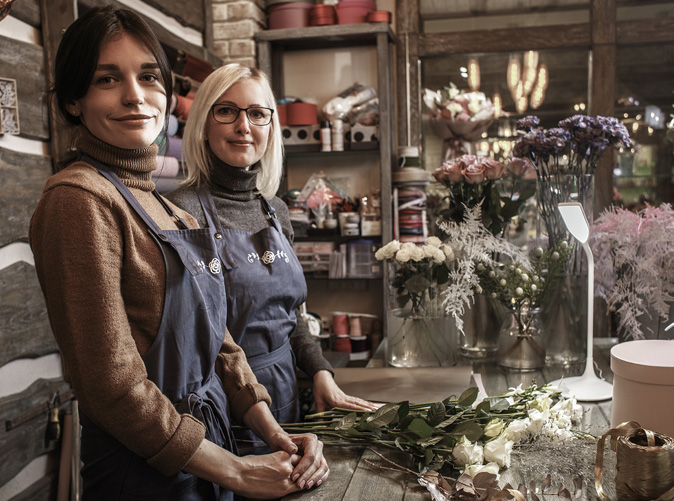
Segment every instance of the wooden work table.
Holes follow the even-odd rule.
[[[283,500],[366,501],[414,501],[431,499],[429,492],[419,484],[413,475],[382,469],[390,466],[370,448],[358,446],[326,446],[324,452],[330,466],[330,476],[327,482],[319,488],[287,496]],[[549,473],[555,488],[561,483],[573,492],[573,477],[582,476],[583,499],[598,499],[594,485],[594,467],[596,448],[594,442],[583,440],[564,445],[538,444],[518,448],[513,452],[511,467],[501,472],[499,484],[503,486],[507,483],[516,488],[521,484],[529,486],[532,481],[539,486]],[[472,368],[473,374],[479,374],[488,395],[497,395],[521,384],[525,387],[533,381],[540,385],[559,378],[580,375],[585,367],[564,368],[560,367],[546,367],[540,371],[527,373],[507,372],[499,368],[494,360],[486,361],[474,361],[460,360],[456,366]],[[610,428],[611,400],[597,403],[582,403],[585,412],[579,429],[599,437]],[[610,369],[610,349],[617,341],[612,338],[595,339],[594,359],[606,380],[613,382],[613,375]],[[615,500],[613,481],[615,474],[615,466],[608,454],[604,477],[604,491]],[[402,466],[411,467],[409,456],[401,452],[377,449],[388,459]],[[383,367],[384,361],[376,355],[368,366]]]

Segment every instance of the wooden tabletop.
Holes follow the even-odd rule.
[[[320,501],[414,501],[431,499],[429,492],[418,483],[414,475],[390,470],[391,465],[377,455],[376,450],[395,463],[414,470],[408,455],[400,452],[357,446],[326,446],[324,452],[330,466],[330,476],[327,482],[318,488],[287,496],[283,500]],[[576,440],[569,444],[560,445],[538,443],[517,448],[513,451],[511,466],[500,473],[499,485],[503,486],[508,483],[515,488],[521,485],[540,487],[549,473],[553,486],[545,492],[551,492],[562,484],[573,493],[574,479],[581,482],[582,499],[597,499],[594,483],[594,467],[596,452],[596,443],[588,440]],[[568,377],[580,375],[585,367],[564,368],[557,366],[546,367],[541,371],[527,373],[507,372],[499,368],[494,361],[472,361],[461,360],[458,365],[471,365],[475,374],[480,374],[487,394],[495,396],[521,384],[525,387],[533,381],[540,385],[564,376]],[[610,428],[611,400],[597,403],[582,403],[585,412],[579,429],[599,437]],[[612,338],[595,338],[594,359],[604,378],[610,382],[614,381],[610,368],[610,349],[617,341]],[[604,491],[615,500],[613,481],[615,475],[615,465],[608,454],[604,477]],[[378,365],[376,358],[371,365]]]

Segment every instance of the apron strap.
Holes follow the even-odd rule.
[[[268,353],[264,353],[247,359],[251,369],[255,372],[276,364],[284,359],[291,350],[289,337],[282,346]]]

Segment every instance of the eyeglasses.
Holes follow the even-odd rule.
[[[274,110],[270,108],[262,107],[258,107],[240,108],[236,106],[227,104],[214,104],[211,109],[215,121],[224,124],[230,124],[235,122],[238,118],[241,111],[245,112],[248,120],[252,125],[259,126],[265,126],[271,123]]]

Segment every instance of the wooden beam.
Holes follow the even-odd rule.
[[[668,17],[617,22],[616,27],[616,42],[620,45],[643,44],[648,44],[674,42],[674,18]]]
[[[419,44],[420,21],[419,16],[419,0],[397,0],[396,8],[397,32],[396,74],[398,83],[397,100],[397,126],[398,145],[420,146],[421,132],[421,116],[418,112],[420,100],[419,77],[419,52],[418,48]]]
[[[42,31],[46,72],[47,88],[52,86],[54,75],[54,63],[56,54],[63,32],[77,18],[77,8],[75,0],[40,0],[40,8],[42,21]],[[64,160],[69,146],[73,128],[63,123],[57,123],[54,119],[56,115],[52,110],[50,117],[51,148],[54,170]]]
[[[465,54],[479,52],[504,52],[534,50],[582,48],[589,48],[591,44],[589,23],[572,25],[547,26],[528,28],[510,28],[494,30],[482,30],[463,32],[431,34],[421,34],[419,38],[419,56],[423,58],[428,57],[443,56],[451,54]]]

